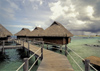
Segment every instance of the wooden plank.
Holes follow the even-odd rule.
[[[18,49],[22,48],[22,46],[4,46],[4,49]],[[2,47],[3,46],[0,46],[0,50]]]
[[[43,59],[37,70],[38,71],[74,71],[68,60],[66,56],[53,52],[45,49],[43,49]],[[40,48],[34,45],[30,44],[30,49],[29,50],[34,52],[38,50]],[[28,49],[28,43],[26,42],[24,42],[24,47]],[[23,43],[21,40],[20,42],[22,43],[20,43],[23,47]],[[36,54],[38,55],[42,52],[41,51]]]
[[[53,52],[48,50],[49,51],[45,50],[47,51],[44,51],[44,58],[39,67],[37,71],[74,71],[72,68],[72,67],[69,62],[66,56]]]

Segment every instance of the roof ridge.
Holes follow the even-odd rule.
[[[55,36],[56,38],[56,36],[69,37],[74,35],[66,29],[63,25],[58,22],[54,21],[48,28],[44,30],[41,36]],[[55,24],[56,24],[56,25],[55,26]]]
[[[35,27],[34,30],[37,29],[44,29],[40,27]]]
[[[0,24],[0,28],[5,35],[7,36],[11,36],[13,34],[5,28],[2,24]]]

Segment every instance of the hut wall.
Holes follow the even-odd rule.
[[[43,40],[45,42],[53,43],[60,44],[66,44],[66,38],[60,37],[44,37]]]
[[[44,37],[43,40],[45,42],[55,43],[58,44],[63,44],[61,45],[67,44],[71,42],[71,38],[69,37]]]
[[[70,37],[66,37],[64,38],[63,39],[63,44],[67,44],[71,42],[71,38]]]
[[[37,41],[43,41],[43,38],[33,38]]]
[[[71,43],[71,38],[69,37],[68,39],[68,43]]]
[[[17,39],[26,40],[26,36],[17,36]]]
[[[67,38],[63,38],[63,44],[66,44],[67,42]]]
[[[43,38],[41,37],[27,37],[31,40],[39,41],[43,41]]]

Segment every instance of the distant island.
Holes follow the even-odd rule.
[[[100,35],[74,35],[77,37],[100,37]]]

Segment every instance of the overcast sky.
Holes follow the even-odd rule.
[[[31,30],[35,28],[36,26],[41,27],[45,29],[51,25],[54,20],[60,23],[64,26],[70,31],[74,34],[77,35],[90,34],[88,35],[100,34],[100,0],[0,0],[0,24],[1,24],[14,34],[19,31],[23,28],[29,28]]]

